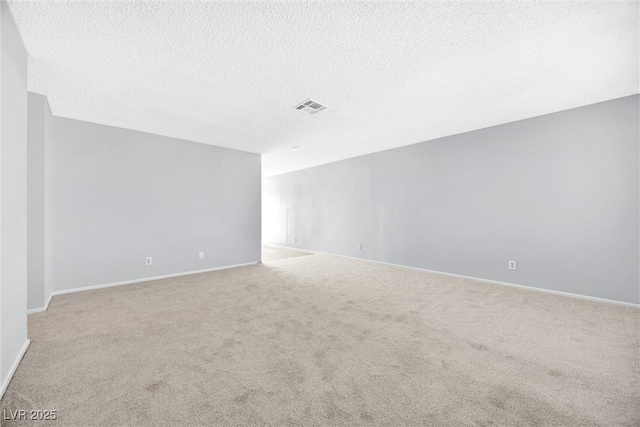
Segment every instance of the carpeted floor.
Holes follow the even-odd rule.
[[[299,251],[267,246],[262,246],[262,262],[268,262],[291,258],[293,257],[314,255],[312,253]]]
[[[230,425],[420,425],[441,426],[490,425],[636,426],[640,424],[639,313],[637,309],[551,295],[319,254],[278,260],[271,263],[55,297],[48,311],[29,316],[29,333],[32,343],[1,404],[4,410],[27,409],[57,410],[58,421],[32,423],[39,426],[141,425],[145,426]],[[21,425],[5,421],[6,426]]]

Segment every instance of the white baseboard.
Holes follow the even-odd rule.
[[[259,261],[211,268],[165,275],[143,278],[126,281],[116,282],[77,288],[65,289],[66,290],[53,291],[49,297],[45,306],[39,308],[28,310],[26,314],[31,314],[46,311],[48,308],[51,301],[54,296],[59,295],[93,290],[105,288],[125,285],[144,282],[169,278],[195,274],[240,267],[259,264]]]
[[[50,294],[44,306],[42,307],[27,310],[27,314],[32,314],[45,311],[49,309],[48,308],[54,295],[53,294]]]
[[[24,344],[19,353],[7,376],[2,383],[0,390],[0,399],[2,398],[12,379],[20,363],[30,344],[30,340],[28,338]]]
[[[640,304],[638,304],[583,295],[523,285],[475,277],[415,267],[373,260],[329,253],[318,251],[278,245],[268,244],[263,245],[271,247],[310,253],[322,254],[363,261],[379,264],[409,269],[465,279],[475,280],[487,283],[518,288],[525,290],[540,292],[566,297],[575,298],[604,303],[631,307],[640,308]]]
[[[66,289],[52,292],[52,296],[61,295],[71,293],[86,291],[131,284],[157,280],[188,275],[203,273],[214,271],[234,268],[258,264],[260,262],[256,261],[254,262],[224,266],[192,271],[164,275],[117,282],[110,283],[77,288]]]

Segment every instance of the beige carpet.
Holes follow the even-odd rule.
[[[262,246],[262,262],[268,262],[291,258],[293,257],[306,256],[313,255],[313,253],[300,251],[267,246]]]
[[[29,317],[29,335],[33,341],[2,402],[2,409],[57,409],[59,418],[54,422],[33,422],[39,426],[139,425],[144,426],[236,425],[423,425],[440,426],[491,425],[636,426],[640,424],[639,341],[639,310],[538,293],[324,255],[287,258],[272,263],[55,297],[49,310]]]

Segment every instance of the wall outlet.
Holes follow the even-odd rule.
[[[298,240],[298,238],[296,237],[294,237],[294,242],[297,242]]]
[[[513,260],[509,260],[511,261],[508,261],[508,268],[511,270],[517,270],[517,262]]]
[[[146,257],[146,261],[145,259],[146,265],[152,265],[152,257]]]
[[[199,254],[199,259],[204,259],[205,257],[205,255],[203,251],[200,251]]]
[[[357,244],[357,249],[360,250],[362,250],[362,244],[360,243]]]

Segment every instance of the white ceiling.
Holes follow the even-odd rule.
[[[369,153],[638,93],[639,16],[638,2],[486,3],[433,2],[410,3],[390,2],[160,2],[134,1],[90,2],[43,2],[9,1],[29,53],[29,90],[47,95],[55,115],[138,130],[263,154],[264,175],[268,176]],[[330,107],[314,116],[293,110],[293,106],[309,97]]]

